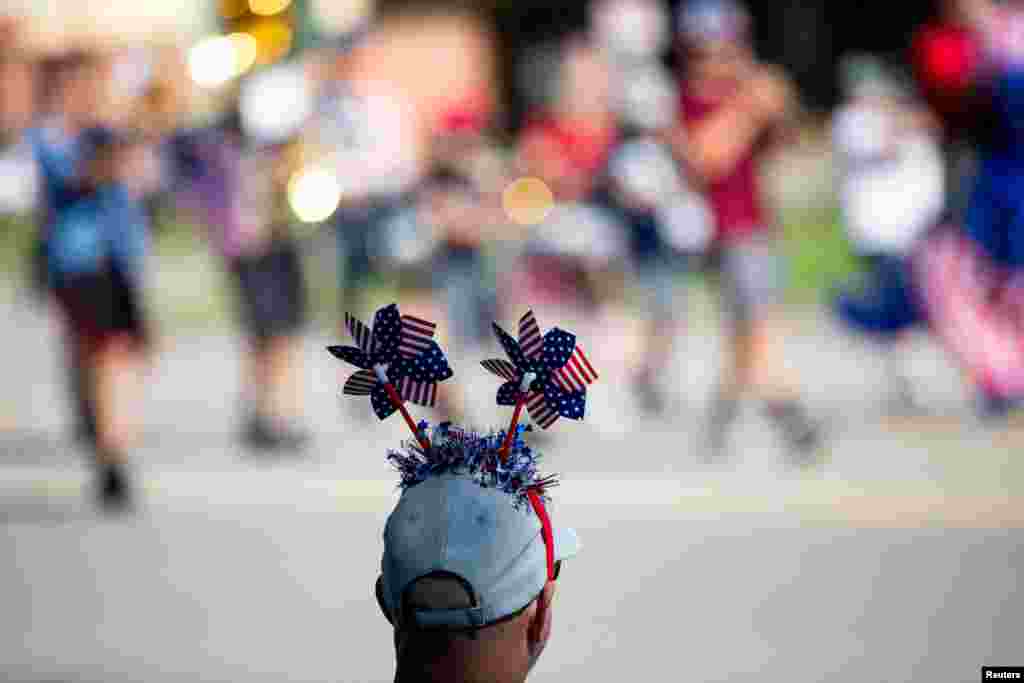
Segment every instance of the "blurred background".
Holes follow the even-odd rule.
[[[341,395],[349,373],[324,347],[351,343],[346,312],[371,325],[376,309],[397,300],[403,312],[433,321],[456,374],[417,416],[499,427],[509,418],[479,360],[503,356],[489,324],[512,330],[531,307],[543,329],[559,326],[577,333],[601,378],[588,389],[587,419],[534,433],[548,470],[564,473],[554,512],[578,529],[586,549],[564,573],[552,641],[533,678],[616,681],[643,668],[666,680],[976,680],[980,666],[1020,664],[1024,605],[1015,584],[1021,560],[1024,363],[1024,193],[1022,4],[981,0],[879,2],[596,0],[0,0],[0,680],[19,682],[392,680],[391,637],[372,599],[383,523],[398,494],[384,452],[406,436],[397,417],[378,422],[363,397]],[[95,511],[131,498],[139,515],[113,521]]]

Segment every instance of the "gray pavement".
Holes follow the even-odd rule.
[[[537,311],[543,327],[557,320],[584,337],[603,378],[590,395],[588,422],[560,424],[543,442],[549,470],[564,473],[553,514],[579,530],[585,549],[563,572],[551,645],[531,680],[860,681],[975,681],[983,664],[1023,664],[1024,598],[1018,589],[1024,517],[1020,496],[1024,434],[1019,428],[986,432],[973,424],[956,373],[935,350],[923,345],[910,366],[930,416],[887,421],[870,400],[884,381],[884,368],[860,343],[839,336],[818,316],[799,317],[787,357],[801,374],[813,408],[830,423],[833,440],[829,461],[811,474],[788,471],[771,432],[750,408],[735,436],[730,462],[702,465],[694,448],[700,414],[717,362],[715,335],[698,323],[681,347],[677,364],[665,373],[676,400],[672,420],[653,421],[638,414],[624,388],[628,323],[613,317],[588,327],[555,312]],[[235,443],[239,346],[231,336],[213,333],[170,338],[151,375],[145,441],[135,460],[146,496],[140,516],[128,521],[100,520],[88,506],[85,456],[67,442],[57,331],[39,312],[8,305],[0,313],[4,344],[0,389],[0,680],[13,683],[167,681],[388,681],[393,674],[387,624],[377,613],[371,590],[381,551],[380,530],[395,497],[395,479],[384,462],[383,451],[405,435],[400,421],[359,420],[337,396],[345,372],[321,349],[332,338],[314,333],[307,338],[306,399],[318,440],[307,458],[277,461],[246,455]],[[465,379],[475,422],[500,425],[508,416],[490,405],[495,387],[469,356],[452,354],[457,374]]]

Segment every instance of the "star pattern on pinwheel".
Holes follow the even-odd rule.
[[[434,406],[437,398],[437,384],[453,376],[453,372],[441,348],[433,338],[435,324],[415,317],[401,315],[395,303],[376,311],[372,330],[353,316],[346,314],[345,323],[357,346],[329,346],[328,351],[336,357],[360,369],[345,382],[343,393],[350,396],[370,396],[372,408],[379,419],[384,420],[397,410],[380,376],[394,387],[403,400],[430,407]]]
[[[597,374],[581,349],[574,334],[556,327],[541,336],[539,327],[532,311],[528,311],[520,320],[518,338],[514,338],[494,322],[493,329],[509,359],[484,360],[481,365],[490,372],[506,380],[497,391],[497,404],[509,406],[516,405],[521,396],[521,386],[527,373],[532,373],[534,377],[527,390],[526,407],[533,421],[546,430],[560,417],[582,420],[585,412],[586,387],[597,379]]]

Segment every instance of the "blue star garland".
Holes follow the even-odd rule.
[[[521,424],[517,428],[506,462],[501,462],[499,451],[506,435],[504,430],[481,433],[452,426],[448,421],[435,426],[430,437],[431,447],[426,453],[415,439],[403,443],[403,449],[389,451],[387,458],[400,475],[399,489],[407,490],[431,478],[445,474],[468,475],[483,488],[497,489],[511,496],[513,506],[522,511],[532,513],[528,498],[530,491],[536,491],[545,502],[551,502],[545,491],[558,485],[559,479],[557,475],[540,476],[538,469],[542,456],[526,445],[522,434],[532,429]],[[430,426],[425,420],[418,424],[425,432]]]

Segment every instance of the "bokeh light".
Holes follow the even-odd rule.
[[[288,184],[288,200],[293,211],[300,220],[306,223],[318,223],[331,217],[341,201],[341,188],[336,175],[326,168],[314,166],[303,169],[294,175]]]
[[[257,41],[259,52],[259,63],[266,64],[280,60],[290,52],[294,37],[292,29],[288,26],[287,22],[278,17],[264,17],[249,24],[247,29]]]
[[[249,0],[249,8],[255,14],[263,16],[271,16],[280,13],[289,7],[291,0]]]
[[[547,184],[539,178],[525,177],[516,180],[509,184],[503,194],[503,207],[508,217],[514,222],[521,225],[533,225],[541,222],[548,216],[554,205],[554,196]]]
[[[241,75],[253,66],[258,54],[258,47],[254,38],[250,35],[243,33],[235,33],[230,35],[212,37],[202,40],[191,49],[188,55],[189,72],[194,82],[203,87],[210,88],[218,88]]]

